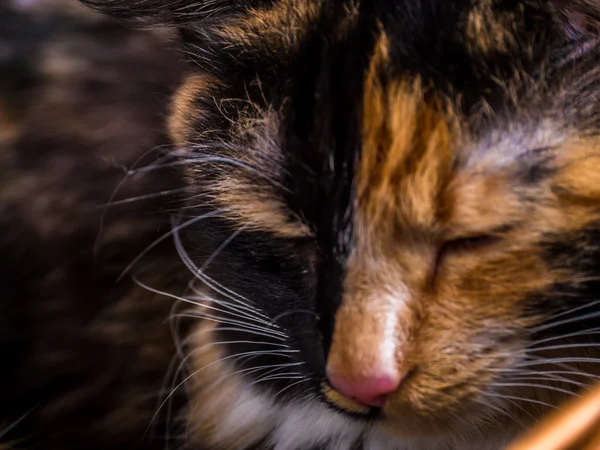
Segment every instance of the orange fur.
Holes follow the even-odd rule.
[[[467,18],[466,31],[466,36],[470,44],[470,48],[475,51],[487,54],[494,52],[506,52],[513,48],[517,42],[515,37],[516,25],[516,21],[520,18],[518,12],[514,11],[508,12],[492,11],[493,2],[489,0],[480,1],[478,6],[471,10]]]
[[[186,148],[188,144],[194,137],[194,122],[202,118],[202,113],[195,104],[195,100],[199,98],[206,97],[211,94],[211,89],[215,88],[218,84],[217,80],[205,74],[194,74],[187,77],[181,85],[174,96],[171,103],[171,111],[169,116],[168,125],[170,136],[179,148]]]
[[[277,2],[270,8],[251,9],[238,19],[217,29],[217,34],[232,46],[250,49],[265,45],[272,51],[276,52],[279,56],[283,56],[295,51],[310,29],[311,24],[315,21],[318,16],[321,6],[321,0],[312,1],[286,0]]]

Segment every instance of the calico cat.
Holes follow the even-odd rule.
[[[20,53],[26,82],[6,103],[12,121],[3,144],[0,224],[2,229],[2,370],[0,416],[14,424],[9,437],[39,444],[46,449],[153,448],[303,450],[499,450],[538,419],[600,376],[600,247],[600,106],[595,104],[600,87],[600,2],[591,0],[81,0],[117,21],[93,15],[57,22],[56,16],[15,13],[5,22],[25,21],[44,32]],[[19,25],[5,41],[27,41]]]

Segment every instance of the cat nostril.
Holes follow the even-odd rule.
[[[400,377],[393,374],[379,374],[371,376],[358,380],[351,380],[343,376],[332,371],[328,371],[328,378],[331,385],[344,396],[364,405],[381,408],[385,405],[388,395],[397,390],[401,382]]]

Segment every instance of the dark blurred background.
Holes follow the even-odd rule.
[[[131,175],[139,168],[168,161],[169,144],[165,124],[170,97],[181,76],[180,55],[171,49],[171,35],[164,31],[132,30],[80,6],[75,0],[0,0],[0,449],[15,448],[105,449],[110,441],[134,442],[130,437],[143,435],[151,419],[167,366],[173,354],[168,326],[169,302],[145,296],[129,277],[118,281],[126,266],[170,227],[169,212],[180,186],[177,174],[167,168]],[[100,430],[111,430],[106,442],[91,438]],[[168,266],[169,256],[150,258]],[[68,436],[57,435],[56,429],[70,430]]]

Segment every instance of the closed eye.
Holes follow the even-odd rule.
[[[465,252],[473,252],[479,250],[497,243],[500,239],[498,236],[481,234],[473,236],[449,240],[444,243],[440,249],[439,254],[450,253],[455,254]]]
[[[496,235],[490,235],[483,234],[466,237],[453,239],[445,241],[441,246],[438,251],[432,275],[432,284],[434,286],[441,266],[445,258],[449,256],[477,252],[493,245],[500,241],[500,237]]]

